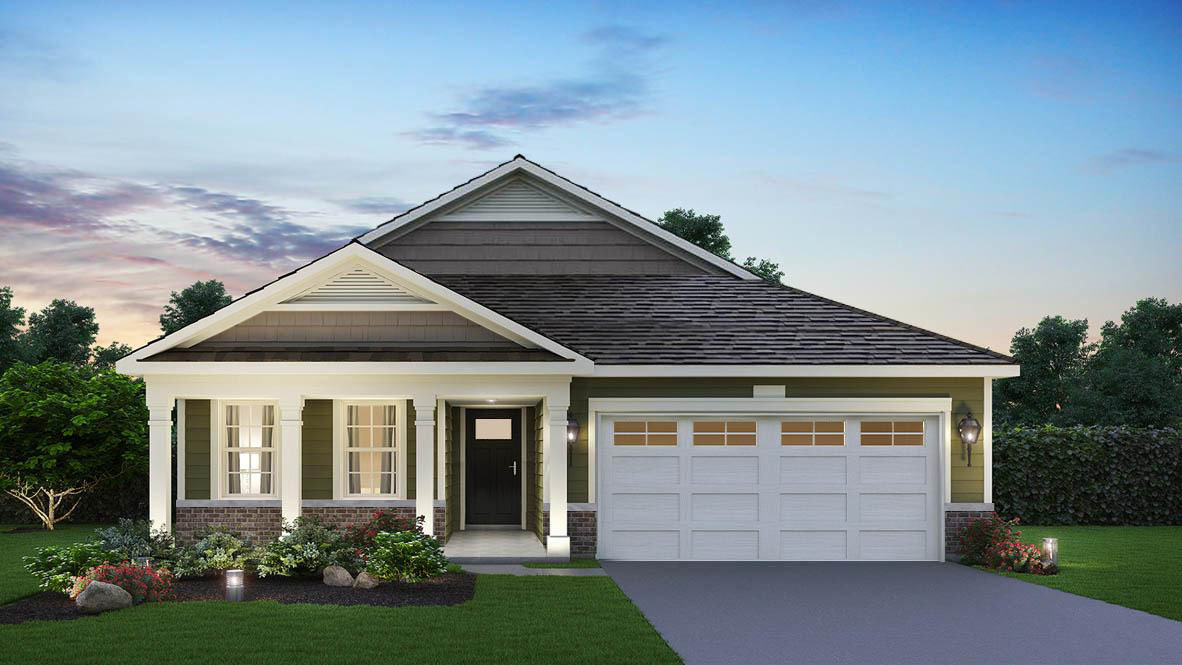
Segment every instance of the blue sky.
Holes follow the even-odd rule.
[[[237,295],[519,152],[651,218],[677,206],[722,214],[738,256],[757,255],[781,262],[791,285],[1003,351],[1014,331],[1052,313],[1090,319],[1094,330],[1142,296],[1182,300],[1182,11],[1178,4],[931,3],[577,4],[193,3],[42,3],[0,5],[0,279],[28,309],[62,296],[97,307],[102,339],[138,344],[156,334],[156,318],[170,291],[215,276]]]

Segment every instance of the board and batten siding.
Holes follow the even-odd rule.
[[[530,469],[531,477],[527,485],[527,525],[539,539],[545,542],[543,474],[543,430],[545,426],[545,410],[537,407],[530,407],[527,411],[527,418],[532,426],[528,428],[532,434],[527,443],[527,455],[526,466]]]
[[[832,397],[849,398],[892,397],[949,397],[952,401],[951,431],[947,434],[951,443],[951,490],[953,502],[982,502],[984,489],[984,446],[975,446],[973,450],[973,466],[969,467],[961,457],[961,447],[955,432],[955,423],[970,410],[980,419],[984,408],[983,381],[979,378],[759,378],[728,378],[608,379],[574,378],[571,384],[571,413],[580,422],[579,436],[572,453],[572,463],[568,473],[568,501],[575,503],[588,501],[588,398],[693,398],[697,397],[752,398],[754,385],[785,385],[787,397],[814,398]]]
[[[211,435],[211,404],[209,400],[200,400],[186,399],[184,403],[185,413],[185,454],[184,459],[185,499],[210,499]]]
[[[302,498],[311,500],[333,499],[333,450],[334,402],[330,400],[305,400],[302,416],[303,421],[301,455],[302,469]]]
[[[446,430],[445,438],[446,446],[445,462],[446,492],[446,537],[448,537],[458,528],[460,515],[460,486],[459,479],[460,457],[460,407],[447,407]]]
[[[429,275],[457,274],[531,274],[554,275],[588,274],[645,275],[683,275],[724,274],[720,269],[688,255],[683,256],[654,244],[660,242],[646,240],[602,220],[582,221],[433,221],[375,247],[376,251],[418,272]]]

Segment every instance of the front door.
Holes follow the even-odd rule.
[[[468,409],[466,423],[466,522],[473,525],[521,525],[521,476],[523,472],[521,454],[521,410]]]

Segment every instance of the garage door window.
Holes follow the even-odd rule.
[[[845,446],[845,421],[781,421],[781,444],[787,446],[791,445],[796,446]]]
[[[912,421],[861,421],[861,444],[866,446],[877,445],[887,446],[918,445],[923,445],[924,439],[924,422],[920,420]]]
[[[693,445],[744,445],[756,445],[756,421],[693,421]]]
[[[616,421],[614,428],[613,444],[621,445],[675,446],[677,442],[677,423],[673,421]]]

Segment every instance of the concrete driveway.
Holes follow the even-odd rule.
[[[640,563],[604,562],[605,569],[687,664],[832,663],[909,664],[932,663],[981,664],[1030,663],[1153,664],[1182,662],[1182,623],[1098,601],[948,563]]]

